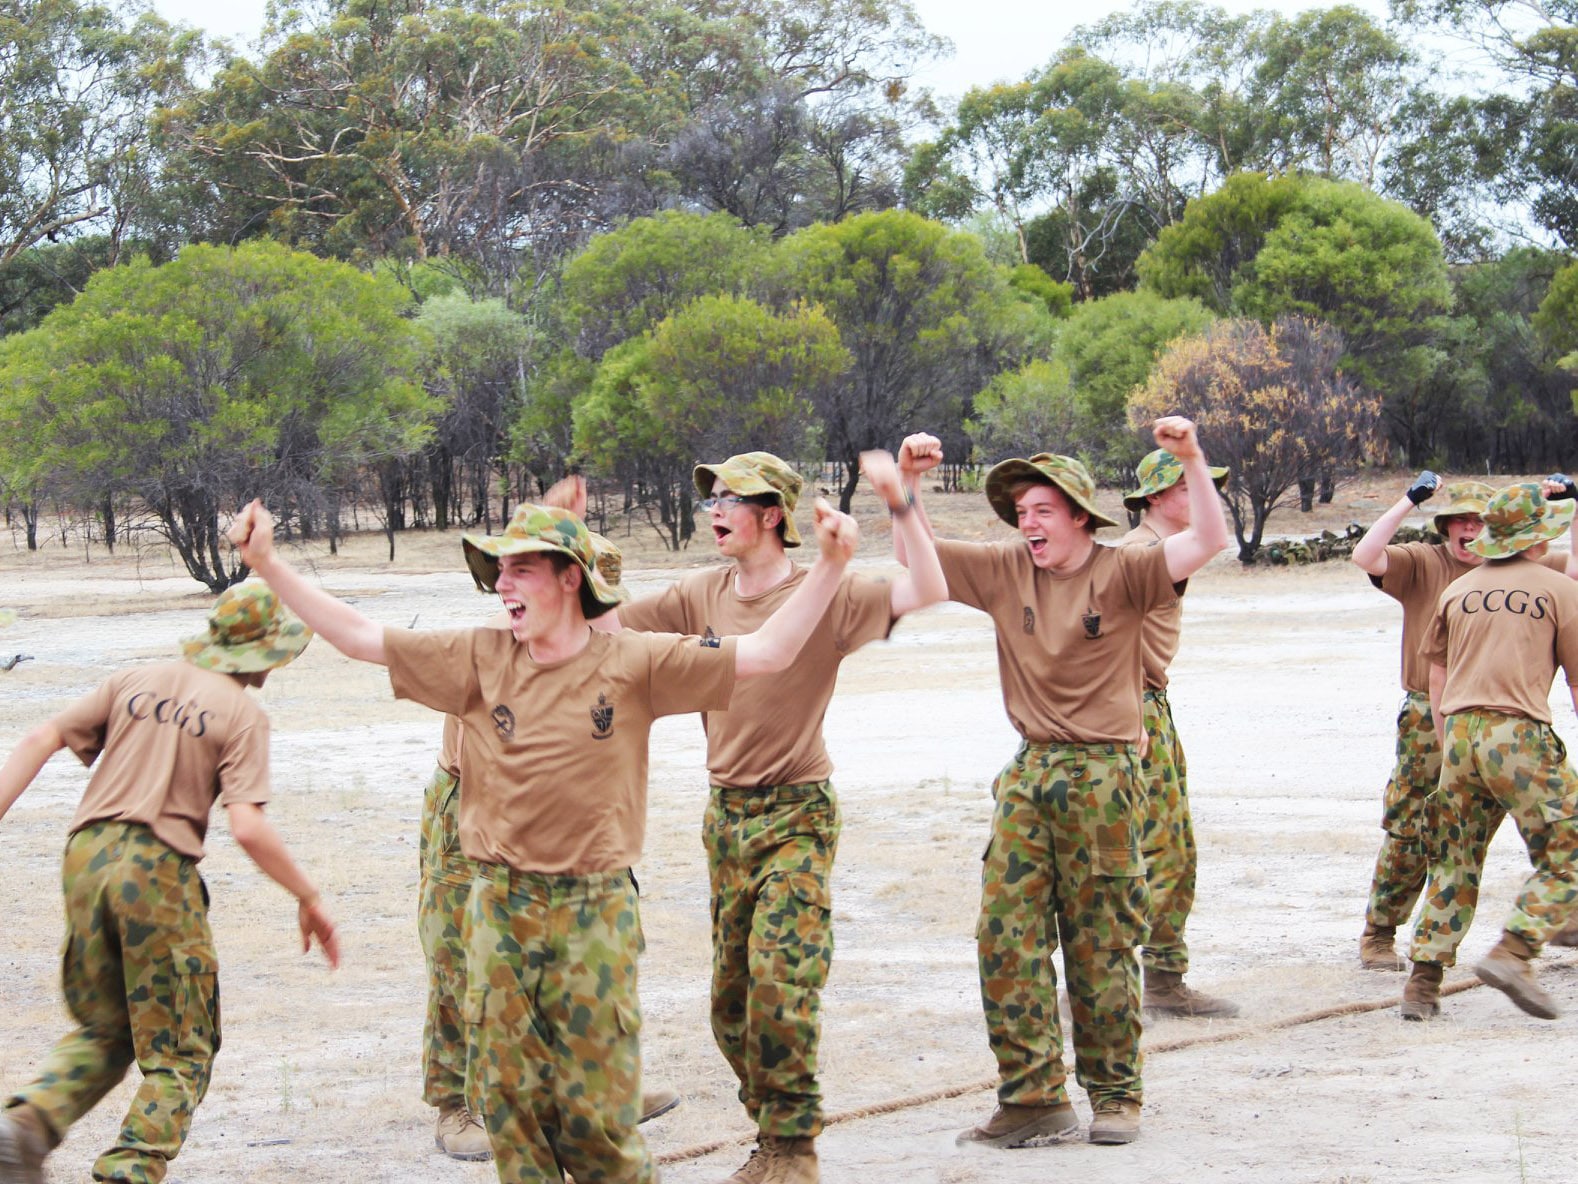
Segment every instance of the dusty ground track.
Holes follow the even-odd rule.
[[[1390,1008],[1272,1032],[1265,1024],[1339,1003],[1396,999],[1404,976],[1360,972],[1355,956],[1397,706],[1398,611],[1347,563],[1245,573],[1227,556],[1193,581],[1173,684],[1202,859],[1189,981],[1240,1001],[1245,1018],[1213,1026],[1166,1020],[1147,1027],[1148,1045],[1206,1032],[1243,1032],[1233,1041],[1152,1054],[1147,1063],[1144,1137],[1128,1149],[1072,1145],[1013,1153],[955,1149],[954,1134],[991,1110],[989,1090],[832,1125],[820,1144],[828,1183],[1001,1184],[1062,1179],[1119,1182],[1572,1181],[1578,952],[1547,953],[1539,973],[1568,1014],[1552,1024],[1527,1018],[1487,988],[1450,997],[1441,1022],[1406,1026]],[[417,811],[438,744],[438,717],[390,697],[386,678],[317,644],[263,692],[275,725],[273,818],[325,889],[347,945],[338,974],[295,952],[294,908],[251,867],[216,819],[204,872],[213,894],[226,1032],[211,1091],[170,1179],[195,1184],[248,1180],[435,1182],[492,1180],[490,1167],[454,1164],[435,1153],[416,1069],[425,984],[415,928]],[[990,630],[982,614],[948,605],[913,619],[848,662],[826,727],[845,818],[834,889],[838,952],[825,1004],[824,1089],[834,1114],[992,1078],[977,995],[972,934],[991,780],[1016,743],[1000,707]],[[664,1167],[667,1184],[714,1183],[738,1166],[749,1132],[706,1024],[708,902],[699,830],[704,798],[700,726],[688,718],[663,721],[654,736],[648,851],[639,872],[648,949],[642,966],[647,1071],[682,1088],[686,1104],[646,1129],[655,1152],[668,1157],[736,1133],[743,1144]],[[0,552],[0,603],[24,609],[0,646],[38,656],[0,681],[0,745],[5,748],[113,666],[163,656],[198,623],[209,598],[164,560],[60,553]],[[59,852],[84,776],[73,760],[58,756],[1,826],[4,1006],[0,1011],[0,1090],[20,1085],[67,1022],[58,996]],[[319,568],[322,580],[381,621],[430,627],[477,622],[490,606],[469,587],[454,534],[404,543],[397,565],[382,564],[381,539]],[[1452,983],[1490,946],[1528,865],[1518,836],[1506,826],[1492,848],[1479,917]],[[52,1161],[53,1181],[82,1181],[126,1104],[125,1086],[74,1131]],[[1396,493],[1388,484],[1352,492],[1316,524],[1372,519]],[[981,498],[943,499],[946,534],[993,531]],[[673,577],[633,535],[626,577],[639,594]],[[886,525],[865,513],[871,536],[863,564],[882,570]],[[1572,741],[1578,730],[1559,686],[1556,725]],[[700,537],[679,564],[706,562],[711,546]]]

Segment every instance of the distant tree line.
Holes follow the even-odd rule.
[[[686,545],[695,524],[690,466],[750,446],[830,465],[847,506],[860,451],[929,427],[960,461],[1057,448],[1117,484],[1145,448],[1140,415],[1187,408],[1241,473],[1229,491],[1247,558],[1271,507],[1290,496],[1307,506],[1355,466],[1390,457],[1445,468],[1532,471],[1570,463],[1578,351],[1576,13],[1488,0],[1397,0],[1390,25],[1352,8],[1238,15],[1187,0],[1151,0],[1077,32],[1026,78],[978,88],[945,105],[912,82],[945,49],[903,0],[551,0],[533,5],[320,0],[279,10],[255,47],[238,49],[140,11],[58,0],[0,4],[11,45],[0,72],[0,510],[30,548],[64,522],[111,546],[144,525],[172,543],[194,577],[217,589],[242,575],[219,536],[226,511],[244,496],[267,495],[289,530],[330,541],[369,514],[394,542],[404,528],[496,525],[512,505],[575,465],[596,477],[594,512],[644,516],[672,548]],[[1479,47],[1488,84],[1471,91],[1419,47],[1448,35]],[[1272,412],[1298,420],[1297,446],[1266,434]]]

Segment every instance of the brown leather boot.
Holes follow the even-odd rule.
[[[441,1107],[435,1129],[435,1145],[449,1157],[461,1161],[485,1161],[493,1158],[488,1135],[479,1118],[470,1112],[463,1102]]]
[[[762,1134],[758,1136],[758,1143],[747,1162],[723,1184],[820,1184],[819,1165],[813,1137],[781,1137]]]
[[[1551,997],[1537,982],[1531,963],[1538,951],[1522,937],[1510,931],[1504,931],[1499,942],[1474,969],[1481,981],[1502,991],[1523,1011],[1538,1018],[1552,1020],[1557,1018],[1560,1012]]]
[[[1409,968],[1409,962],[1396,953],[1394,946],[1396,926],[1378,926],[1366,922],[1360,943],[1360,954],[1361,966],[1366,970],[1398,971]]]
[[[1423,1021],[1436,1018],[1440,1012],[1440,995],[1444,972],[1443,964],[1428,962],[1413,962],[1411,974],[1405,985],[1399,1011],[1402,1019],[1410,1021]]]
[[[643,1124],[672,1110],[680,1104],[682,1097],[675,1089],[665,1085],[656,1085],[643,1092],[641,1100],[641,1113],[637,1124]]]
[[[1146,968],[1144,975],[1143,1009],[1146,1013],[1191,1018],[1230,1018],[1239,1015],[1239,1008],[1232,1002],[1194,990],[1183,983],[1183,973]]]
[[[1136,1140],[1140,1132],[1140,1102],[1131,1098],[1107,1098],[1094,1104],[1092,1121],[1089,1130],[1088,1141],[1095,1144],[1126,1144]]]
[[[1061,1142],[1078,1136],[1081,1124],[1072,1105],[1065,1102],[1051,1105],[1025,1105],[999,1104],[986,1122],[961,1133],[956,1140],[957,1145],[974,1143],[997,1148],[1015,1148],[1032,1144],[1041,1145]]]
[[[43,1163],[50,1151],[59,1143],[59,1139],[37,1111],[25,1103],[0,1112],[0,1181],[4,1184],[44,1184]]]

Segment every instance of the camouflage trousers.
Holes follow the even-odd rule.
[[[135,1061],[143,1077],[113,1146],[96,1160],[92,1179],[157,1184],[187,1137],[193,1112],[205,1096],[221,1036],[216,956],[207,914],[207,894],[194,860],[171,850],[144,825],[105,821],[91,824],[68,839],[62,871],[67,927],[62,959],[65,1002],[79,1028],[53,1046],[37,1079],[9,1100],[33,1107],[60,1137],[114,1087]]]
[[[1369,925],[1393,928],[1407,924],[1424,887],[1438,833],[1433,804],[1442,764],[1441,752],[1432,717],[1428,695],[1410,691],[1401,706],[1397,721],[1396,762],[1384,794],[1382,826],[1385,833],[1375,864],[1366,915]]]
[[[712,787],[703,833],[711,880],[713,969],[711,1020],[715,1040],[739,1080],[738,1096],[761,1133],[784,1137],[816,1136],[822,1129],[821,1094],[817,1078],[821,991],[826,983],[833,953],[830,876],[840,829],[839,809],[830,781],[748,788]]]
[[[995,780],[992,833],[983,864],[981,909],[976,933],[982,998],[989,1043],[999,1065],[998,1099],[1005,1104],[1048,1105],[1067,1101],[1054,953],[1061,943],[1072,1014],[1076,1078],[1095,1103],[1111,1098],[1141,1099],[1141,990],[1136,948],[1145,938],[1148,900],[1141,852],[1138,760],[1132,746],[1116,744],[1025,744]]]
[[[1190,962],[1184,932],[1195,898],[1197,853],[1187,792],[1187,765],[1164,690],[1149,690],[1144,693],[1142,716],[1149,742],[1148,752],[1139,765],[1145,798],[1140,838],[1150,902],[1149,935],[1141,953],[1145,968],[1186,974]]]
[[[656,1171],[637,1127],[641,1096],[637,959],[643,945],[636,889],[629,871],[575,876],[547,875],[482,864],[469,899],[465,1018],[473,1027],[473,1072],[479,1084],[482,1117],[502,1184],[543,1184],[572,1173],[577,1184],[650,1184]]]
[[[1525,843],[1533,868],[1504,927],[1538,950],[1568,923],[1578,905],[1578,777],[1568,763],[1564,745],[1550,726],[1527,718],[1484,709],[1449,715],[1444,742],[1443,770],[1434,805],[1442,833],[1439,850],[1431,871],[1432,882],[1409,952],[1413,960],[1454,966],[1458,946],[1474,919],[1486,850],[1504,815],[1511,814]]]
[[[479,1112],[467,1083],[469,1029],[462,1018],[461,1004],[466,992],[466,911],[477,864],[460,853],[458,831],[459,782],[450,772],[438,766],[425,790],[420,835],[420,884],[418,928],[428,976],[427,1007],[422,1046],[423,1100],[429,1105],[447,1109],[470,1099],[472,1113]]]

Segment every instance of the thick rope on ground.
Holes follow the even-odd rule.
[[[1230,1028],[1156,1042],[1145,1046],[1146,1056],[1240,1040],[1331,1019],[1377,1011],[1397,1005],[1398,999],[1394,996],[1382,1000],[1350,1002],[1299,1014],[1263,1024]],[[972,1093],[995,1089],[996,1077],[898,1098],[824,1116],[824,1127],[893,1113]],[[752,1132],[661,1154],[655,1158],[658,1164],[666,1165],[698,1159],[718,1151],[752,1144],[757,1136]],[[1443,998],[1482,986],[1477,979],[1470,978],[1442,985]]]

